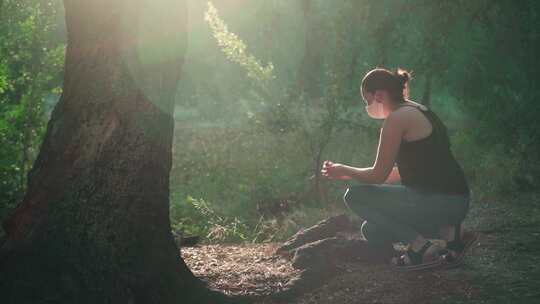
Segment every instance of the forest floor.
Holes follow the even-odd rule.
[[[389,265],[374,265],[350,262],[340,264],[337,272],[319,275],[311,289],[294,298],[287,299],[284,303],[326,303],[330,304],[345,303],[529,303],[536,303],[540,297],[540,207],[540,193],[526,193],[512,197],[487,199],[473,202],[465,224],[467,230],[482,231],[481,238],[460,268],[451,270],[437,270],[403,273],[392,270]],[[273,254],[279,244],[244,244],[229,245],[207,245],[182,249],[182,255],[194,274],[204,280],[212,288],[230,295],[256,295],[260,296],[274,294],[284,289],[288,281],[297,278],[302,272],[293,268],[290,261]],[[258,303],[278,303],[271,297],[261,297]]]

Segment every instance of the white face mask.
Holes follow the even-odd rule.
[[[383,105],[382,103],[373,101],[374,102],[369,105],[365,107],[367,113],[371,118],[376,119],[384,119],[385,117]]]

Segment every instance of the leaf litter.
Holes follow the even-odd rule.
[[[397,273],[387,265],[371,265],[355,261],[339,263],[339,271],[338,275],[320,276],[321,285],[285,302],[298,304],[315,303],[432,303],[457,297],[468,302],[476,298],[477,292],[475,286],[470,286],[470,278],[459,270]],[[270,304],[275,303],[273,299],[264,297],[283,291],[289,281],[300,276],[302,270],[293,268],[290,260],[274,254],[279,244],[270,243],[266,244],[236,244],[232,245],[222,244],[182,248],[182,257],[195,275],[207,283],[210,288],[230,295],[263,296],[260,303]]]

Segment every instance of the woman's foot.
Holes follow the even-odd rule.
[[[398,257],[392,259],[392,263],[395,267],[404,269],[413,268],[417,266],[437,264],[440,263],[439,258],[439,253],[444,249],[440,246],[428,240],[427,239],[419,250],[415,250],[411,247],[402,255]]]
[[[460,238],[449,241],[446,242],[445,248],[441,253],[441,261],[447,264],[458,264],[462,261],[464,256],[467,252],[477,241],[479,237],[479,234],[475,232],[463,232]]]

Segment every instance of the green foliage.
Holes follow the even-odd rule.
[[[1,66],[0,64],[0,94],[1,94],[5,93],[8,89],[9,84],[7,76],[7,72],[8,72],[7,66],[2,64]]]
[[[310,11],[294,2],[275,0],[271,4],[254,1],[239,12],[215,0],[227,24],[219,17],[213,3],[206,8],[206,21],[211,27],[210,37],[218,41],[216,46],[206,45],[188,59],[196,60],[207,53],[208,58],[216,58],[216,50],[225,54],[225,62],[211,72],[225,76],[216,76],[205,84],[207,90],[217,94],[193,99],[193,104],[217,101],[207,108],[223,107],[223,114],[211,117],[203,112],[193,120],[182,119],[183,123],[200,124],[197,120],[222,121],[219,127],[235,126],[238,131],[236,140],[208,138],[205,147],[209,152],[195,156],[199,150],[184,144],[191,141],[188,136],[178,143],[183,147],[177,159],[191,159],[198,163],[216,160],[213,166],[199,166],[188,174],[198,182],[187,182],[173,169],[173,192],[208,198],[209,204],[231,215],[238,215],[253,227],[259,217],[253,206],[258,202],[286,196],[288,192],[301,192],[309,187],[317,159],[330,158],[360,166],[367,166],[372,163],[376,145],[378,124],[366,118],[358,89],[360,79],[366,71],[378,65],[390,68],[402,67],[413,71],[411,99],[428,103],[440,114],[450,129],[454,151],[465,170],[476,197],[483,199],[514,191],[530,191],[539,183],[538,140],[538,121],[533,110],[539,92],[531,84],[535,77],[537,38],[532,25],[537,19],[538,5],[533,1],[520,2],[458,1],[445,3],[420,1],[345,1],[337,5],[322,1],[310,1]],[[317,89],[311,92],[298,79],[313,79],[299,74],[312,72],[325,75],[317,75]],[[265,77],[259,56],[272,61],[273,81]],[[250,86],[241,86],[244,72],[251,81]],[[262,99],[269,106],[263,109],[252,106]],[[281,164],[276,170],[264,170],[273,162]],[[500,48],[500,41],[511,40]],[[234,157],[246,161],[230,162]],[[310,204],[309,200],[303,200],[299,205]],[[297,146],[297,150],[285,148],[291,145]],[[519,11],[527,15],[519,19]],[[241,151],[229,148],[241,146]],[[330,199],[339,201],[337,194]],[[257,128],[252,129],[249,118]],[[262,88],[270,88],[267,95]],[[311,66],[301,67],[307,61]]]
[[[26,186],[26,176],[37,153],[44,131],[50,105],[45,103],[45,99],[56,98],[60,90],[64,53],[64,37],[55,37],[61,24],[57,24],[57,17],[61,12],[61,1],[54,0],[47,3],[40,1],[2,1],[0,13],[0,21],[2,25],[0,32],[0,220],[5,214],[21,198]]]
[[[219,18],[217,10],[211,2],[208,2],[208,9],[205,14],[205,18],[212,30],[215,38],[229,60],[240,65],[246,70],[248,77],[252,79],[264,92],[268,92],[269,88],[269,82],[276,77],[273,75],[274,67],[270,61],[265,67],[251,54],[247,53],[247,47],[243,41],[235,34],[230,32],[224,22]]]
[[[173,225],[174,228],[180,229],[189,234],[204,235],[208,240],[213,241],[227,242],[234,241],[245,241],[248,233],[248,227],[240,220],[236,217],[230,218],[218,213],[209,203],[202,199],[195,199],[190,196],[188,196],[186,200],[189,207],[186,212],[189,212],[190,216],[188,217],[182,216],[178,222]],[[173,205],[172,207],[173,213],[173,219],[176,211],[177,206]]]
[[[303,208],[297,209],[282,218],[260,216],[256,223],[250,223],[250,221],[236,217],[229,217],[217,211],[214,205],[202,199],[196,199],[189,196],[186,198],[187,206],[183,207],[174,202],[171,207],[171,218],[178,221],[173,221],[173,229],[178,229],[189,235],[199,235],[204,236],[204,242],[268,242],[282,240],[297,232],[299,229],[310,226],[324,218],[332,215],[331,213],[323,212],[318,208]]]
[[[531,0],[515,1],[428,1],[422,0],[340,1],[313,0],[309,1],[265,0],[243,1],[239,4],[224,0],[207,3],[197,0],[189,0],[189,47],[178,92],[171,178],[171,223],[192,233],[207,236],[214,241],[262,241],[282,239],[296,230],[340,209],[342,185],[326,185],[330,198],[323,200],[313,195],[319,161],[327,158],[357,166],[371,166],[375,155],[379,124],[365,115],[358,85],[364,73],[376,66],[391,68],[402,67],[413,71],[410,99],[429,103],[450,128],[453,150],[466,172],[476,197],[482,200],[501,194],[534,191],[540,183],[540,122],[536,111],[540,89],[536,86],[539,48],[538,33],[540,2]],[[61,91],[65,44],[61,1],[25,1],[3,0],[0,5],[0,213],[0,219],[23,196],[28,172],[37,153],[49,114]],[[274,204],[286,200],[296,201],[289,210],[278,215],[261,214],[257,206]]]

